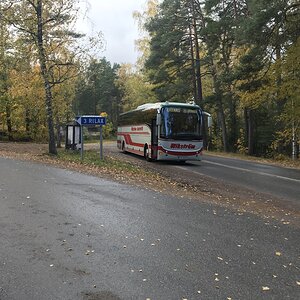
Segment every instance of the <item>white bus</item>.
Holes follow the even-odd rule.
[[[149,161],[154,160],[174,160],[178,161],[195,160],[201,160],[203,145],[204,115],[208,116],[208,126],[210,126],[211,118],[209,114],[202,111],[200,107],[194,103],[159,102],[161,103],[150,103],[142,105],[131,111],[121,114],[118,121],[117,140],[117,147],[124,152],[129,152],[143,156]]]

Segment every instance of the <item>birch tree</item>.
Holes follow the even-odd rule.
[[[8,13],[5,14],[6,21],[10,24],[16,33],[22,38],[24,42],[31,45],[31,54],[40,67],[40,73],[44,84],[45,98],[45,107],[47,118],[49,145],[49,153],[56,155],[57,151],[55,140],[53,109],[53,89],[55,85],[63,82],[79,74],[73,71],[78,65],[78,55],[80,47],[76,47],[76,41],[83,36],[74,31],[74,27],[78,16],[78,8],[79,0],[57,0],[53,1],[47,0],[19,0],[11,2],[10,0],[4,0],[3,5]]]

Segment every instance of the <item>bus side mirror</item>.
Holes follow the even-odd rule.
[[[161,115],[159,112],[157,115],[156,121],[156,125],[159,126],[161,125],[162,119],[161,120]]]
[[[208,124],[207,125],[209,129],[212,125],[212,117],[209,115],[207,120]]]

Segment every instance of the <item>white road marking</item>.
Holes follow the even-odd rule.
[[[271,174],[268,173],[255,171],[243,168],[227,165],[215,162],[208,161],[206,160],[202,160],[202,162],[209,164],[220,166],[236,170],[251,173],[265,176],[274,177],[280,179],[296,182],[299,182],[300,184],[300,180],[283,176]],[[191,171],[185,167],[181,167],[178,166],[176,167],[182,169],[187,170]],[[201,175],[205,175],[205,174],[192,171],[193,173],[197,173]]]

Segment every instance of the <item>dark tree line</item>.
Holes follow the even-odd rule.
[[[194,98],[196,102],[214,115],[215,125],[213,129],[212,142],[215,148],[221,148],[226,151],[237,151],[246,152],[251,155],[267,155],[275,152],[291,154],[292,139],[299,141],[299,111],[300,101],[296,91],[292,87],[287,91],[287,86],[299,77],[299,65],[295,64],[293,72],[288,69],[289,61],[295,59],[294,54],[299,49],[300,5],[298,1],[284,0],[208,0],[204,1],[194,0],[164,0],[159,6],[157,15],[146,22],[145,26],[150,36],[150,54],[145,65],[145,71],[156,86],[155,91],[158,98],[163,101],[169,100],[180,101]],[[292,130],[297,131],[297,136],[292,134]]]
[[[120,66],[116,64],[113,65],[104,58],[100,60],[94,59],[90,61],[84,73],[77,79],[74,107],[74,112],[77,114],[85,114],[98,115],[102,112],[107,113],[110,121],[116,125],[118,116],[120,112],[121,98],[121,93],[116,84],[116,81],[118,77],[117,73]]]

